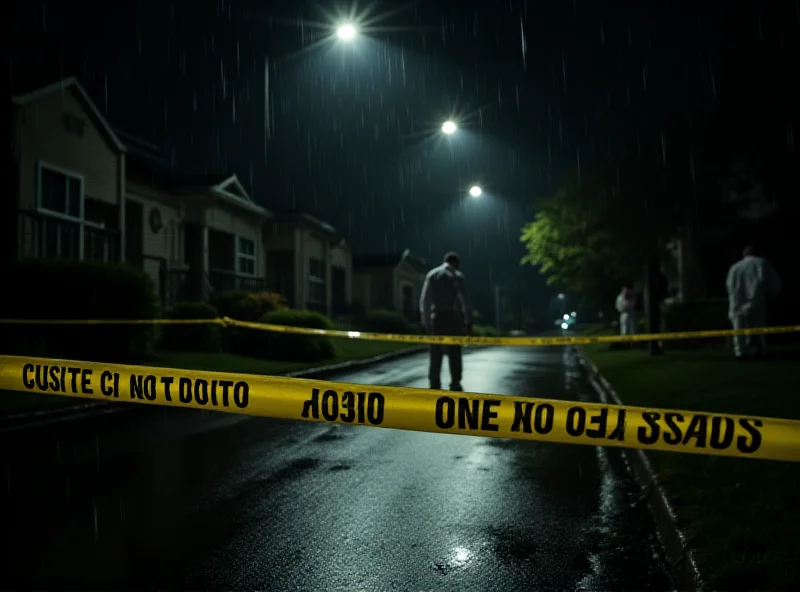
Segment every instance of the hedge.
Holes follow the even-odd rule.
[[[329,336],[301,335],[251,329],[257,349],[249,354],[268,359],[290,361],[318,361],[333,358],[336,354],[334,345]],[[333,323],[327,317],[319,313],[305,310],[287,310],[268,313],[262,318],[260,322],[271,324],[320,329],[334,329]]]
[[[485,337],[498,337],[502,335],[500,330],[493,326],[479,325],[473,326],[473,331],[476,336]]]
[[[5,316],[21,319],[152,319],[158,316],[154,286],[150,276],[129,266],[77,261],[40,259],[21,261],[5,278]],[[4,327],[0,345],[5,353],[113,362],[138,361],[152,348],[155,333],[153,324],[135,325],[30,325],[22,327]]]
[[[161,346],[165,349],[182,351],[205,352],[217,352],[221,351],[222,333],[223,328],[218,324],[165,324],[162,329]],[[170,313],[169,318],[181,320],[190,319],[217,319],[220,315],[216,308],[209,304],[198,302],[185,302],[177,305]]]
[[[258,322],[271,312],[289,309],[280,294],[265,291],[257,293],[245,293],[235,302],[230,306],[227,314],[220,314],[236,320],[251,322]],[[244,355],[253,355],[261,346],[260,337],[251,329],[235,327],[229,327],[225,333],[225,350]],[[235,294],[231,292],[231,300]]]
[[[249,292],[242,290],[230,290],[214,294],[211,298],[209,303],[216,309],[221,317],[227,317],[234,318],[234,311],[237,304],[242,300],[248,296]]]
[[[366,313],[363,318],[359,320],[358,324],[359,330],[366,332],[401,334],[411,334],[415,332],[413,327],[406,317],[397,312],[386,310],[377,309]]]

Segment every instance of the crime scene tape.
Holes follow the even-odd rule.
[[[405,430],[599,446],[621,447],[746,458],[800,462],[800,421],[734,415],[599,404],[546,399],[448,392],[404,387],[363,385],[283,377],[247,375],[28,357],[0,356],[0,390],[58,395],[113,402],[123,402],[209,410],[254,416],[378,427]]]
[[[170,319],[131,320],[96,319],[92,320],[0,319],[0,324],[27,325],[75,325],[88,324],[92,325],[159,324],[212,324],[291,334],[312,335],[375,341],[404,342],[414,344],[437,344],[503,346],[516,346],[521,347],[540,346],[579,345],[607,343],[628,343],[706,338],[718,338],[742,335],[781,334],[800,332],[800,325],[739,329],[639,334],[625,336],[617,335],[584,336],[524,337],[438,336],[434,335],[396,334],[310,328],[293,326],[241,321],[226,317],[221,318],[188,320]]]

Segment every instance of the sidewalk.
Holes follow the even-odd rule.
[[[677,515],[677,527],[685,535],[708,589],[800,589],[800,546],[796,542],[800,527],[800,517],[796,511],[800,490],[800,464],[671,453],[654,452],[647,455]],[[717,348],[694,350],[667,349],[663,356],[653,357],[645,350],[610,350],[607,345],[584,346],[583,351],[624,402],[629,405],[800,419],[797,370],[800,359],[800,348],[774,348],[769,359],[761,361],[736,362],[729,350]]]

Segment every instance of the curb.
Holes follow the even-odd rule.
[[[118,413],[143,408],[137,405],[118,405],[114,403],[100,402],[92,402],[62,407],[56,409],[14,414],[0,418],[0,434],[38,427],[57,422],[71,421],[97,415]],[[348,371],[356,371],[397,359],[410,356],[427,350],[427,346],[410,348],[364,359],[350,361],[296,371],[279,375],[294,378],[320,378]]]
[[[694,552],[689,546],[685,537],[677,525],[677,515],[660,483],[651,462],[643,450],[622,448],[621,450],[632,467],[636,480],[643,490],[643,496],[648,499],[660,539],[670,563],[670,575],[679,591],[702,591],[702,579],[694,558]],[[617,405],[624,405],[619,396],[580,347],[573,346],[578,355],[580,363],[589,375],[591,385],[596,391],[602,402],[610,402]]]

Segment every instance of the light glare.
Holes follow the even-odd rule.
[[[482,193],[482,189],[478,186],[472,186],[469,192],[472,197],[479,197]]]
[[[346,41],[350,41],[356,36],[357,32],[355,27],[351,24],[342,24],[337,30],[337,34],[340,39]]]
[[[447,120],[442,126],[442,130],[444,134],[450,135],[454,133],[456,131],[457,127],[455,123],[451,121]]]

